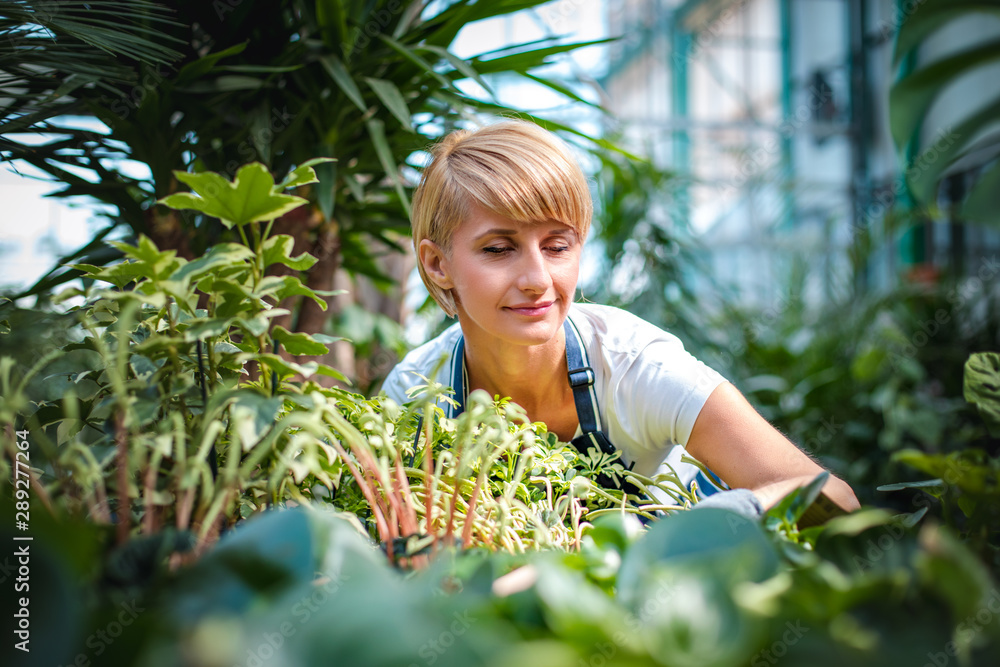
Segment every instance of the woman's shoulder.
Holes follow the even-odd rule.
[[[683,348],[681,341],[674,335],[632,313],[616,307],[591,303],[575,303],[570,312],[570,316],[579,329],[583,338],[591,340],[605,350],[612,350],[626,353],[639,351],[654,343],[665,343]]]
[[[432,339],[408,352],[398,364],[396,368],[415,369],[425,369],[429,370],[435,366],[443,356],[451,354],[456,343],[462,332],[457,321]]]
[[[441,361],[450,357],[462,332],[457,322],[434,338],[410,351],[403,358],[390,372],[383,383],[383,389],[392,398],[398,402],[404,402],[406,389],[421,383],[420,378],[430,376],[436,368],[446,368],[448,364]]]

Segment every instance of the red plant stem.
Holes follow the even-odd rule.
[[[436,551],[438,545],[437,536],[433,529],[433,511],[434,505],[433,498],[435,490],[434,468],[433,464],[431,415],[428,410],[424,418],[425,427],[424,457],[425,479],[425,488],[426,492],[425,503],[425,510],[426,530],[427,534],[433,536],[432,551]]]
[[[183,494],[179,494],[181,499],[178,505],[176,517],[176,525],[179,530],[186,530],[190,524],[190,519],[193,507],[195,491],[194,487],[187,489]],[[180,480],[178,480],[178,487],[180,487]]]
[[[115,430],[117,479],[118,505],[116,528],[117,543],[120,545],[127,541],[130,531],[130,519],[131,509],[128,491],[128,447],[127,434],[124,424],[124,414],[119,411],[115,417]]]
[[[336,439],[331,438],[331,443],[347,466],[362,492],[363,495],[371,508],[375,516],[377,529],[382,540],[387,541],[389,534],[389,530],[384,517],[382,515],[375,497],[375,491],[363,477],[346,452]],[[390,562],[393,556],[390,554]]]
[[[466,515],[465,523],[463,527],[462,542],[464,548],[469,548],[471,544],[475,515],[475,510],[479,493],[485,476],[481,473],[478,477],[470,498]]]
[[[397,448],[395,459],[395,469],[397,490],[402,496],[402,505],[403,513],[401,517],[401,522],[403,530],[406,534],[412,534],[416,533],[419,527],[416,512],[412,495],[410,491],[409,483],[403,471],[403,467],[400,452]]]
[[[383,517],[389,519],[385,522],[388,530],[388,539],[392,540],[399,536],[398,525],[394,518],[390,506],[386,504],[386,499],[384,495],[385,490],[379,491],[382,486],[377,478],[370,469],[365,469],[364,474],[374,492],[374,496]]]

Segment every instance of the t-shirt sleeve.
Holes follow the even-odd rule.
[[[678,338],[668,334],[662,338],[648,343],[615,380],[615,412],[621,420],[621,427],[636,435],[636,440],[654,451],[676,444],[686,446],[695,422],[708,397],[726,378],[687,352]]]
[[[409,387],[405,385],[404,375],[399,364],[397,364],[388,374],[382,384],[381,391],[389,398],[401,405],[409,400],[406,391]]]

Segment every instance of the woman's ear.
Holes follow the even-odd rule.
[[[453,288],[454,284],[448,273],[447,266],[447,258],[443,250],[439,245],[428,239],[422,239],[418,247],[418,258],[428,278],[440,288],[445,290]]]

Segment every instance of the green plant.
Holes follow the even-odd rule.
[[[947,454],[936,454],[910,449],[897,452],[894,459],[923,473],[933,475],[932,479],[879,486],[880,491],[916,490],[928,496],[917,495],[917,501],[926,508],[930,506],[928,495],[941,503],[940,514],[945,523],[952,528],[995,573],[1000,571],[1000,456],[992,455],[980,448],[971,447]],[[964,397],[975,405],[991,433],[995,436],[1000,435],[1000,353],[979,353],[971,355],[965,365],[964,384]]]
[[[190,262],[142,237],[136,245],[114,242],[126,261],[107,267],[76,265],[91,280],[111,286],[64,290],[61,300],[84,299],[69,309],[79,320],[79,338],[49,352],[18,379],[13,358],[0,359],[0,417],[7,433],[0,473],[10,475],[17,456],[13,434],[28,429],[37,438],[32,485],[45,510],[114,525],[120,547],[135,537],[151,539],[169,525],[185,540],[191,532],[196,555],[242,518],[277,505],[322,501],[356,514],[386,548],[389,559],[419,565],[413,558],[453,542],[517,552],[548,546],[577,547],[586,517],[610,509],[652,515],[661,505],[599,488],[592,481],[604,473],[627,477],[640,486],[659,486],[684,509],[696,500],[671,474],[650,480],[627,472],[612,458],[590,459],[546,432],[544,425],[528,423],[522,410],[506,402],[475,393],[465,414],[451,421],[436,403],[449,400],[444,386],[425,386],[414,404],[405,407],[316,384],[317,375],[347,381],[335,368],[297,357],[325,353],[332,337],[292,332],[270,323],[285,312],[278,304],[290,294],[321,301],[321,294],[303,285],[298,275],[316,262],[309,254],[294,255],[291,236],[270,234],[274,220],[306,202],[283,191],[315,183],[318,158],[298,166],[278,184],[259,162],[242,167],[232,182],[213,172],[175,174],[193,190],[168,196],[163,205],[205,211],[236,232],[242,243],[220,243]],[[28,387],[56,358],[70,368],[46,377],[47,389],[60,397],[33,406]],[[268,270],[278,263],[294,273],[275,276]]]
[[[45,140],[20,143],[12,137],[2,158],[25,161],[61,182],[57,197],[88,197],[110,207],[109,224],[84,246],[73,251],[25,294],[43,295],[82,274],[73,264],[103,265],[121,259],[121,252],[102,242],[109,235],[123,235],[133,245],[144,234],[160,249],[190,260],[217,243],[237,240],[209,211],[177,211],[154,203],[184,187],[174,172],[216,171],[231,178],[240,164],[256,159],[274,173],[282,173],[316,155],[338,160],[316,165],[317,181],[298,191],[310,203],[276,218],[273,231],[293,237],[294,253],[310,252],[317,260],[302,276],[305,286],[331,293],[344,275],[363,276],[378,289],[389,291],[400,278],[408,222],[409,192],[426,149],[436,137],[483,114],[525,114],[496,100],[492,81],[502,77],[526,78],[584,105],[560,80],[536,72],[561,54],[585,45],[554,37],[510,46],[462,60],[448,49],[464,26],[543,4],[543,0],[498,2],[394,0],[247,0],[237,3],[189,1],[171,3],[178,21],[160,26],[162,43],[182,51],[173,67],[154,67],[124,60],[138,82],[75,90],[75,111],[101,122],[108,130],[80,129],[78,124],[54,121],[43,127]],[[321,302],[292,294],[280,305],[289,312],[276,317],[273,324],[304,333],[332,333],[331,318],[349,299],[363,300],[361,289],[338,299],[322,295]],[[559,123],[541,122],[580,140],[581,134]],[[584,137],[580,142],[604,150],[608,144]],[[360,305],[374,313],[380,306],[371,298]],[[337,368],[353,378],[358,374],[344,362]],[[127,165],[135,161],[146,167],[143,175]],[[276,276],[290,271],[281,265],[270,268]],[[381,314],[398,318],[398,309],[388,308]],[[467,92],[473,87],[484,92],[478,97]]]
[[[910,66],[916,59],[927,40],[960,19],[972,20],[984,15],[1000,16],[1000,4],[994,0],[980,1],[926,0],[910,11],[900,30],[896,43],[893,64],[897,68],[906,63],[890,94],[890,119],[893,138],[900,149],[913,150],[914,156],[907,166],[907,182],[910,191],[920,204],[932,207],[936,204],[939,187],[949,168],[956,167],[974,174],[973,184],[956,203],[960,219],[984,223],[996,223],[1000,177],[1000,164],[995,161],[999,137],[989,129],[1000,115],[1000,98],[991,90],[979,89],[987,94],[985,100],[974,109],[966,109],[946,127],[948,141],[942,142],[940,133],[929,141],[921,139],[931,134],[922,126],[936,100],[941,99],[952,84],[967,76],[989,77],[990,69],[1000,57],[1000,40],[995,38],[977,43],[959,52],[951,52],[931,62],[921,62],[915,67]]]

